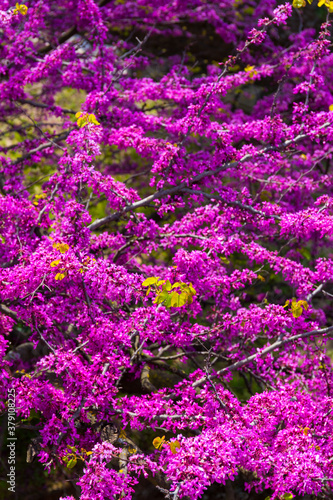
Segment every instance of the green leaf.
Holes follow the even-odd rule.
[[[292,314],[294,318],[297,318],[301,316],[303,311],[302,307],[297,303],[296,304],[292,304],[291,309]]]
[[[180,307],[186,304],[188,300],[188,294],[186,292],[182,292],[180,295],[179,300],[179,305]]]
[[[77,458],[75,457],[68,461],[67,466],[67,468],[72,469],[77,463]]]
[[[181,447],[180,443],[177,439],[176,441],[170,442],[170,449],[173,454],[175,454],[177,449]]]
[[[179,299],[180,295],[176,292],[175,292],[171,294],[171,307],[179,307]]]
[[[167,300],[169,295],[168,292],[163,292],[162,290],[162,292],[158,294],[154,302],[155,303],[159,304],[165,302],[163,301]]]
[[[57,273],[55,276],[55,280],[59,280],[60,281],[66,277],[66,274],[62,273]]]
[[[29,422],[33,419],[35,418],[39,419],[40,417],[40,412],[37,413],[34,409],[31,409],[30,412],[29,417],[25,419],[21,419],[21,422]]]
[[[153,445],[156,449],[160,450],[161,449],[163,444],[165,440],[165,436],[160,437],[156,437],[153,441]]]
[[[272,195],[272,193],[271,192],[267,190],[263,190],[262,192],[261,190],[260,197],[262,201],[269,201],[271,199]]]
[[[171,294],[172,298],[171,299],[171,306],[174,307],[181,307],[187,303],[192,303],[190,302],[189,301],[190,296],[192,300],[192,296],[187,293],[188,292],[183,292],[180,294],[179,294],[176,292],[175,292]]]
[[[292,500],[293,496],[294,495],[290,493],[286,493],[282,496],[283,500]]]
[[[311,255],[310,251],[306,248],[301,248],[303,249],[299,249],[299,251],[303,256],[304,257],[308,260],[311,260]]]
[[[159,286],[163,285],[165,282],[165,280],[160,280],[158,281],[157,281],[156,285]]]
[[[172,289],[179,287],[180,287],[180,283],[179,282],[176,282],[172,285]]]
[[[164,284],[162,288],[165,291],[171,291],[171,284],[169,280],[167,280]]]
[[[226,264],[230,264],[230,259],[229,261],[226,257],[222,256],[220,257],[222,262]]]
[[[306,300],[300,300],[299,299],[298,304],[304,308],[304,310],[308,310],[309,306]]]
[[[67,445],[67,448],[74,452],[77,452],[77,448],[73,446],[69,445]]]
[[[164,302],[165,307],[171,307],[171,294],[167,294],[167,297]]]
[[[296,301],[295,297],[294,299],[293,297],[291,305],[291,310],[293,317],[297,318],[301,316],[303,312],[303,307],[304,309],[304,310],[308,310],[308,306],[309,308],[307,301],[303,300]]]
[[[151,286],[152,285],[157,283],[155,282],[157,282],[159,278],[153,277],[149,277],[151,278],[147,278],[142,284],[142,286],[147,287],[147,286]]]

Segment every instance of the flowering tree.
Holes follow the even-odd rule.
[[[330,499],[333,482],[333,378],[328,339],[332,336],[333,226],[333,93],[331,36],[329,17],[333,2],[296,0],[285,4],[271,0],[99,0],[29,1],[27,5],[1,0],[0,173],[0,287],[1,413],[9,412],[9,395],[15,395],[16,427],[30,431],[27,462],[37,458],[49,471],[55,466],[71,474],[81,500],[131,499],[141,476],[147,477],[166,498],[200,498],[211,484],[223,483],[230,500],[238,480],[249,490],[266,491],[268,496],[286,500],[309,493]]]

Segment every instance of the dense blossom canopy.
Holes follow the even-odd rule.
[[[333,235],[333,61],[330,18],[333,1],[283,3],[275,0],[30,0],[24,5],[0,0],[0,151],[0,349],[1,357],[0,412],[6,415],[9,390],[16,389],[17,427],[30,431],[29,462],[35,457],[50,471],[53,467],[66,469],[77,485],[80,500],[130,499],[144,476],[167,498],[200,498],[211,484],[221,483],[230,489],[241,480],[246,491],[267,491],[267,496],[286,500],[309,493],[329,499],[333,481],[333,374],[329,352],[332,333]]]

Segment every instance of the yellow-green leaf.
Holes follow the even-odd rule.
[[[179,299],[180,295],[176,292],[173,292],[171,295],[171,307],[179,307]]]
[[[308,305],[307,301],[303,300],[299,300],[298,303],[300,305],[305,309],[303,310],[308,310],[309,305]]]
[[[155,282],[157,282],[159,278],[157,277],[149,277],[151,278],[147,278],[142,284],[142,286],[146,287],[152,285],[157,283]]]
[[[72,469],[77,463],[77,458],[75,457],[71,459],[70,459],[67,464],[67,468]]]
[[[291,307],[291,311],[294,318],[297,318],[301,316],[303,312],[303,308],[306,310],[308,309],[308,304],[305,300],[301,300],[297,301],[296,300],[294,297],[292,300]]]
[[[77,121],[77,125],[81,128],[86,125],[86,121],[85,121],[84,117],[80,117]]]
[[[171,294],[169,294],[166,292],[167,293],[167,297],[165,298],[164,303],[165,307],[170,307],[171,305]]]
[[[168,280],[164,283],[163,288],[163,290],[167,291],[171,291],[171,284],[169,280]]]
[[[55,280],[59,280],[59,281],[65,278],[66,274],[62,273],[57,273],[55,276]]]
[[[158,295],[158,299],[157,303],[162,303],[167,300],[168,300],[169,295],[168,292],[164,291],[163,291]]]
[[[186,292],[182,292],[180,295],[179,300],[179,305],[180,307],[186,304],[188,299],[188,294]]]
[[[160,450],[161,449],[163,444],[165,440],[165,436],[162,436],[162,438],[158,437],[156,437],[153,441],[153,445],[156,449]]]
[[[303,311],[301,306],[296,303],[297,304],[292,304],[291,309],[292,314],[294,318],[297,318],[301,316]]]
[[[96,125],[100,125],[100,124],[97,120],[94,114],[89,114],[88,116],[88,120],[89,122],[94,124]]]
[[[50,267],[57,267],[60,263],[62,261],[58,260],[54,260],[56,261],[51,262]]]
[[[292,4],[294,8],[300,8],[305,6],[306,5],[305,0],[293,0],[293,3]]]
[[[177,439],[176,441],[170,442],[170,449],[173,454],[176,454],[176,450],[181,447],[180,443]]]
[[[220,257],[222,261],[222,262],[226,264],[230,264],[230,259],[229,261],[226,257],[222,256]]]
[[[61,254],[66,253],[69,249],[69,245],[65,243],[54,243],[52,247],[60,251]]]
[[[77,452],[77,448],[73,446],[69,445],[67,445],[68,446],[66,447],[72,451]]]
[[[13,14],[16,14],[21,13],[22,15],[26,15],[28,10],[28,7],[26,5],[22,4],[16,3],[15,9],[13,10]]]

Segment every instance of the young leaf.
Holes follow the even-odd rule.
[[[26,15],[28,10],[28,7],[26,5],[22,4],[16,3],[15,9],[13,10],[13,14],[16,14],[21,13],[22,15]]]
[[[70,459],[67,464],[67,468],[72,469],[77,463],[77,458],[75,457],[71,459]]]
[[[171,307],[171,298],[172,300],[171,294],[167,294],[167,297],[164,301],[164,306],[168,308]]]
[[[293,3],[292,4],[294,8],[300,8],[305,6],[306,5],[305,0],[293,0]],[[286,498],[285,500],[287,500]]]
[[[66,274],[62,273],[57,273],[55,276],[55,280],[59,280],[59,281],[65,278]]]
[[[172,286],[172,289],[177,288],[181,287],[180,286],[180,283],[179,282],[175,282]]]
[[[157,283],[155,282],[157,282],[159,278],[153,277],[149,277],[151,278],[147,278],[142,284],[143,287],[151,286],[152,285]]]
[[[69,445],[67,445],[67,448],[74,452],[77,452],[77,448],[73,446]]]
[[[182,292],[180,295],[179,300],[179,307],[180,307],[186,304],[188,300],[188,294],[186,292]]]
[[[179,307],[179,299],[180,295],[176,292],[173,292],[171,295],[171,307]]]
[[[51,262],[50,267],[57,267],[60,263],[61,262],[60,259],[58,260],[54,260],[56,261]]]
[[[158,437],[156,437],[153,441],[153,445],[156,449],[160,450],[162,447],[165,440],[165,436],[162,436],[162,438]]]
[[[159,295],[159,299],[157,303],[162,303],[167,300],[168,300],[169,295],[168,292],[164,291],[162,291]]]
[[[54,243],[52,247],[60,251],[61,254],[66,253],[69,249],[69,245],[65,243]]]
[[[94,114],[89,114],[88,117],[88,121],[93,124],[96,125],[100,125],[100,124],[97,120]]]
[[[303,311],[302,307],[297,303],[292,303],[291,307],[291,311],[294,318],[297,318],[301,316]]]
[[[164,284],[162,288],[163,288],[163,290],[167,291],[171,291],[171,284],[169,280],[167,280]]]
[[[309,306],[307,302],[308,301],[303,300],[299,300],[298,303],[298,304],[304,308],[304,310],[308,310]]]
[[[169,443],[170,449],[173,454],[176,454],[176,450],[181,447],[180,443],[177,439],[176,441],[173,441]]]

